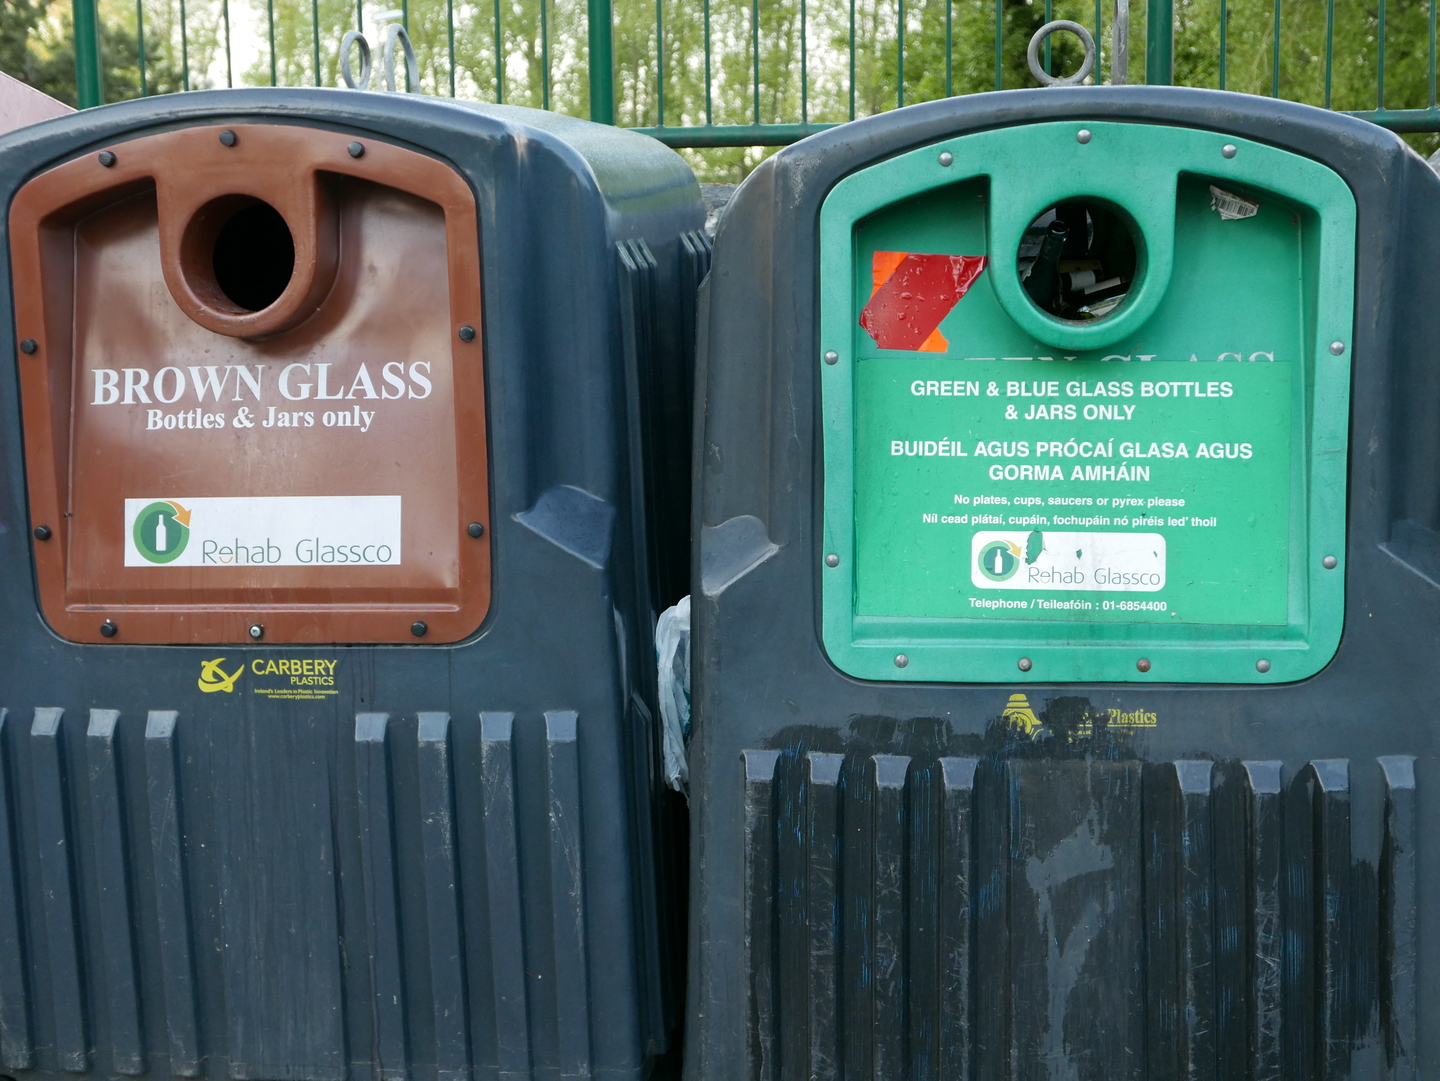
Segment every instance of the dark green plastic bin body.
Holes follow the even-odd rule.
[[[123,614],[118,635],[82,645],[49,630],[38,605],[24,451],[17,373],[28,358],[15,339],[7,258],[0,319],[10,329],[0,392],[0,1075],[28,1081],[99,1077],[457,1081],[644,1077],[672,1045],[678,1021],[678,892],[667,884],[674,807],[660,777],[652,654],[656,613],[684,593],[685,516],[675,529],[671,503],[687,504],[688,387],[694,290],[709,260],[699,188],[682,159],[649,139],[539,111],[348,91],[279,89],[178,95],[93,109],[10,134],[0,147],[0,204],[40,171],[111,148],[125,162],[127,140],[192,127],[296,124],[351,139],[374,159],[387,144],[441,161],[472,190],[478,214],[489,466],[489,528],[460,542],[491,545],[493,590],[485,620],[454,644],[396,643],[127,645]],[[299,666],[324,657],[336,693],[310,701],[252,695],[253,677],[278,657]],[[220,656],[246,673],[227,687],[206,686],[204,663]]]
[[[1435,662],[1440,642],[1440,322],[1433,253],[1440,242],[1440,179],[1392,133],[1333,113],[1253,97],[1171,88],[1095,88],[991,93],[897,110],[810,138],[772,157],[741,186],[722,221],[701,305],[696,450],[692,912],[687,1078],[1087,1079],[1424,1077],[1440,1068],[1440,911],[1430,901],[1440,888]],[[1016,242],[1048,196],[1093,195],[1125,210],[1144,238],[1127,302],[1108,321],[1057,323],[1028,301],[1017,278]],[[1139,405],[1133,424],[1168,418],[1190,461],[1117,454],[1081,458],[1085,402]],[[1095,534],[1136,533],[1114,510],[1050,505],[1048,499],[1182,494],[1213,507],[1143,526],[1166,544],[1137,554]],[[1150,593],[1072,589],[1090,543],[1167,570]],[[921,291],[885,277],[943,259],[947,311],[908,337],[876,315],[920,312]],[[1229,436],[1221,383],[1248,400],[1247,437]],[[1009,384],[1059,383],[1040,421]],[[1068,381],[1133,384],[1131,396],[1067,397]],[[1246,515],[1206,552],[1181,530],[1227,529],[1226,514]],[[1215,344],[1270,326],[1286,346]],[[1228,251],[1244,253],[1229,275],[1193,273]],[[1043,459],[1021,425],[1050,423]],[[1158,381],[1192,387],[1178,404],[1153,392]],[[1055,589],[1013,589],[1030,567]],[[1243,554],[1277,581],[1220,562]],[[1047,492],[1039,507],[987,499]],[[1217,473],[1194,470],[1198,442]],[[1049,532],[1082,539],[1059,551]]]

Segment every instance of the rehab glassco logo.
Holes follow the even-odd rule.
[[[1017,544],[1007,540],[996,540],[982,547],[977,558],[979,571],[989,580],[999,582],[1008,580],[1016,573],[1021,564],[1022,550]]]
[[[177,502],[165,500],[150,503],[137,514],[133,528],[133,539],[137,550],[144,559],[155,564],[171,563],[183,553],[189,541],[191,512]]]

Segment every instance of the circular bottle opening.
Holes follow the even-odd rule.
[[[295,261],[295,246],[292,234],[282,215],[267,203],[254,200],[234,212],[216,234],[212,254],[212,266],[215,284],[228,300],[243,311],[252,312],[267,308],[283,294],[292,277]]]
[[[1111,204],[1092,199],[1074,199],[1055,204],[1036,217],[1024,232],[1017,255],[1017,271],[1026,294],[1040,309],[1057,318],[1075,322],[1088,322],[1106,318],[1121,307],[1134,284],[1137,270],[1137,246],[1135,229],[1126,215]]]

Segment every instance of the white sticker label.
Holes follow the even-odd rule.
[[[1166,545],[1164,535],[1153,533],[1027,531],[979,531],[972,537],[971,576],[973,585],[980,589],[1154,592],[1163,588],[1166,580]]]
[[[342,566],[395,566],[401,564],[402,496],[370,496],[209,498],[162,497],[125,499],[125,567]]]

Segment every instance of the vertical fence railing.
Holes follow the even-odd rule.
[[[715,31],[711,0],[654,0],[649,108],[655,123],[637,128],[674,146],[705,147],[783,145],[834,124],[816,119],[812,99],[812,65],[821,64],[828,79],[842,66],[848,83],[837,97],[844,120],[860,116],[857,0],[800,0],[798,7],[799,43],[798,122],[788,122],[776,114],[793,91],[776,85],[767,99],[766,21],[772,9],[757,0],[734,0],[745,16],[742,40],[735,40],[733,31],[721,31],[729,67],[717,65]],[[1437,0],[1428,0],[1423,27],[1404,10],[1396,15],[1419,41],[1394,51],[1403,60],[1420,46],[1426,53],[1422,107],[1392,109],[1386,80],[1391,14],[1386,0],[1378,0],[1368,17],[1373,19],[1374,108],[1351,113],[1399,131],[1440,132],[1440,113],[1436,92]],[[585,0],[588,25],[583,40],[584,85],[590,119],[611,125],[617,121],[614,0]],[[936,75],[919,60],[912,78],[912,51],[927,50],[934,56],[934,43],[924,39],[934,0],[893,0],[894,105],[899,108],[925,95],[915,88]],[[105,96],[98,0],[72,0],[78,101],[82,108],[100,104]],[[1151,85],[1168,85],[1176,82],[1174,0],[1145,0],[1144,80]],[[507,46],[506,9],[501,0],[474,0],[478,6],[465,5],[465,34],[477,33],[476,16],[487,6],[494,67],[491,100],[504,103],[507,97],[508,70],[516,48]],[[1268,13],[1268,92],[1276,98],[1303,76],[1299,59],[1295,73],[1287,75],[1283,0],[1274,0]],[[1124,82],[1127,49],[1105,42],[1105,7],[1119,0],[1094,0],[1093,17],[1087,19],[1100,46],[1092,81]],[[957,29],[957,5],[971,2],[981,8],[991,7],[989,0],[943,0],[943,94],[954,95],[957,86],[956,33],[976,34],[972,8],[965,32]],[[552,0],[538,0],[539,104],[546,110],[555,106]],[[1323,0],[1323,85],[1319,98],[1328,109],[1337,101],[1336,0]],[[443,53],[448,71],[428,76],[432,88],[437,82],[453,96],[460,92],[456,0],[445,0]],[[673,79],[684,80],[692,62],[679,43],[697,5],[702,22],[703,60],[700,91],[682,86],[675,100],[669,96]],[[148,41],[145,0],[136,0],[135,17],[139,93],[146,97],[157,89],[152,70],[157,54]],[[1236,39],[1230,27],[1231,0],[1214,0],[1218,13],[1218,70],[1216,81],[1220,89],[1232,88],[1231,51]],[[185,0],[178,0],[179,26],[162,29],[178,37],[179,69],[165,78],[187,90],[192,86],[192,40]],[[299,63],[299,72],[309,66],[316,86],[326,82],[321,0],[309,0],[310,55]],[[990,31],[993,36],[993,86],[998,90],[1006,88],[1007,0],[994,0]],[[268,80],[271,86],[281,83],[275,0],[264,0],[262,40],[268,55]],[[236,85],[232,0],[220,0],[218,30],[222,38],[224,86]],[[717,123],[717,76],[731,117],[736,116],[737,91],[748,97],[743,124]],[[841,17],[842,42],[822,37],[828,24],[813,17],[817,8]],[[401,0],[400,11],[379,17],[381,23],[397,14],[407,30],[411,30],[411,0]],[[364,0],[355,0],[354,29],[365,31]],[[733,52],[737,45],[745,51],[743,83],[737,78]],[[201,54],[214,59],[213,31],[206,31]],[[866,38],[867,66],[873,69],[879,58],[872,52],[877,41]],[[474,93],[482,84],[471,66],[465,92]],[[1043,17],[1047,22],[1055,16],[1057,0],[1044,0]],[[1418,78],[1412,76],[1409,92],[1402,87],[1399,97],[1420,94]],[[810,38],[818,26],[824,47],[812,51]],[[1044,45],[1044,64],[1048,71],[1053,63],[1049,38]],[[1071,13],[1086,0],[1060,0]],[[294,80],[297,68],[287,59],[286,81]],[[872,88],[866,91],[867,110],[877,107]],[[533,82],[525,84],[525,100],[535,101]],[[964,41],[972,67],[975,40]],[[217,76],[202,74],[199,85],[209,85]],[[795,79],[788,65],[778,78]],[[293,22],[287,22],[287,41],[293,41]],[[301,4],[306,0],[279,0],[280,5]],[[1345,64],[1360,63],[1354,55],[1344,56]],[[1008,32],[1029,34],[1028,25]],[[572,62],[576,42],[567,45]],[[570,101],[570,106],[584,108],[583,102]],[[621,0],[627,3],[645,3],[649,0]],[[874,15],[866,5],[866,20]],[[829,88],[833,107],[835,87]],[[254,67],[245,78],[254,80]]]

